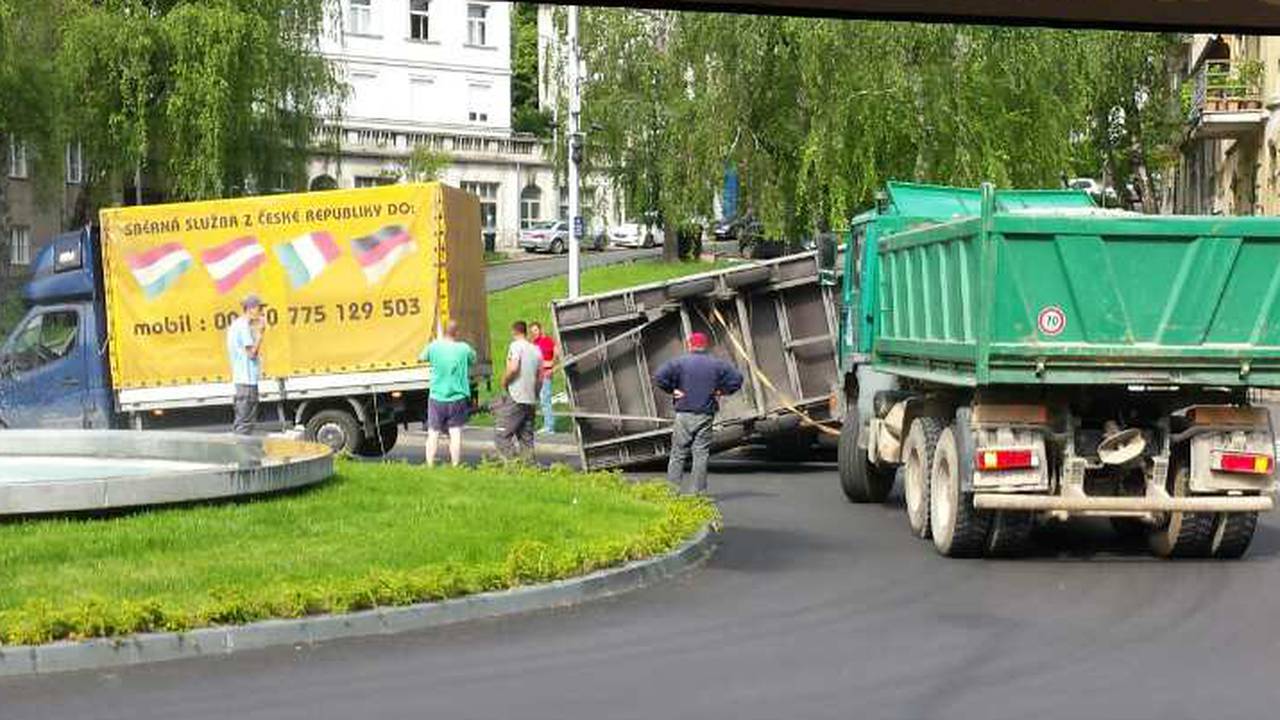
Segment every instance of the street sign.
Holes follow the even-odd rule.
[[[725,171],[722,195],[722,216],[727,219],[736,218],[738,213],[739,177],[736,169],[729,167]]]
[[[579,215],[574,217],[573,224],[573,231],[574,237],[580,238],[584,236],[584,221],[583,216]]]

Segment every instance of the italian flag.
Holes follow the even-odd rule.
[[[274,246],[275,252],[288,275],[293,288],[298,289],[315,279],[340,255],[340,250],[332,235],[327,232],[322,231],[309,233],[285,243]]]

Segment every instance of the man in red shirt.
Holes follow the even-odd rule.
[[[540,402],[543,421],[543,426],[540,432],[546,434],[554,432],[554,418],[552,404],[552,377],[558,356],[558,349],[554,340],[543,332],[541,324],[535,321],[529,324],[530,340],[541,350],[543,362],[540,379]]]

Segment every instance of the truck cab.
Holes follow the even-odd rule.
[[[23,300],[29,309],[0,348],[0,428],[109,428],[113,423],[113,410],[106,358],[105,333],[98,275],[100,268],[95,250],[98,234],[91,227],[59,235],[37,255],[32,280],[23,288]]]

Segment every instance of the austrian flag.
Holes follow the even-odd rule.
[[[411,237],[403,227],[396,225],[390,225],[382,228],[372,235],[351,240],[353,255],[364,271],[367,281],[371,285],[378,283],[384,277],[403,259],[413,254],[417,248]]]
[[[161,294],[172,285],[189,269],[193,259],[190,253],[179,243],[170,242],[125,258],[132,273],[148,299],[153,299]]]
[[[276,254],[287,273],[294,289],[300,288],[318,277],[340,254],[340,250],[331,233],[321,231],[310,233],[274,247]]]
[[[219,246],[206,250],[201,254],[201,258],[209,274],[214,281],[219,294],[226,294],[263,264],[267,255],[255,236],[245,236]]]

